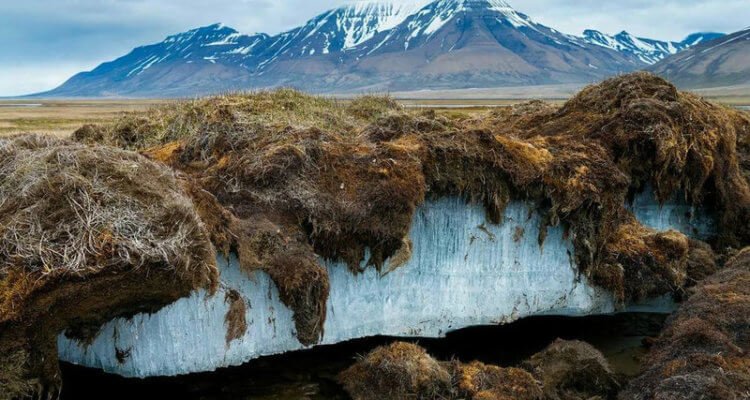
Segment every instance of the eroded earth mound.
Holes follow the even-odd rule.
[[[23,136],[0,140],[0,400],[35,393],[53,396],[61,385],[57,359],[57,334],[66,330],[80,334],[82,340],[92,331],[114,317],[156,310],[200,288],[213,288],[218,282],[214,251],[207,232],[174,171],[135,153],[110,147],[90,146],[38,136]]]
[[[34,378],[54,388],[57,366],[52,339],[61,331],[77,332],[83,339],[101,323],[113,317],[160,307],[199,288],[216,284],[215,251],[238,254],[242,269],[266,271],[278,287],[281,300],[293,310],[299,342],[310,346],[321,339],[329,288],[327,272],[318,257],[345,260],[354,274],[366,266],[381,268],[391,256],[409,257],[408,231],[416,209],[428,197],[457,196],[485,205],[489,221],[500,224],[503,208],[514,198],[535,202],[546,226],[564,226],[575,247],[574,261],[581,273],[624,303],[669,294],[683,294],[686,287],[714,271],[712,250],[676,231],[658,232],[641,225],[625,205],[630,195],[652,188],[663,202],[675,196],[717,212],[719,230],[711,245],[719,251],[748,244],[750,212],[750,195],[746,167],[750,119],[746,114],[707,102],[651,75],[642,73],[618,77],[587,88],[560,108],[536,102],[475,116],[406,111],[391,99],[368,96],[345,103],[286,90],[216,97],[160,107],[143,114],[131,114],[108,126],[87,126],[74,133],[75,144],[28,136],[0,142],[0,344],[9,350],[2,353],[0,381],[8,393],[24,393]],[[543,245],[545,228],[538,239]]]
[[[669,322],[651,351],[645,363],[647,369],[640,377],[633,381],[619,397],[623,400],[693,400],[704,399],[731,400],[746,399],[750,394],[750,248],[746,248],[729,261],[723,270],[705,280],[693,290],[689,298]]]
[[[213,224],[212,236],[219,248],[237,250],[244,268],[266,270],[280,289],[284,302],[295,310],[300,340],[309,345],[320,338],[328,287],[326,272],[317,261],[317,255],[346,261],[355,273],[363,261],[378,268],[405,245],[413,213],[425,197],[456,195],[485,205],[489,220],[499,224],[503,209],[512,198],[535,200],[549,225],[565,225],[575,245],[576,265],[594,282],[613,291],[623,302],[678,292],[689,282],[688,265],[706,265],[704,248],[678,232],[656,232],[641,225],[625,207],[627,196],[652,186],[661,201],[677,196],[718,211],[721,228],[717,247],[737,246],[750,238],[747,225],[733,223],[750,217],[750,189],[741,168],[736,143],[750,132],[750,119],[746,114],[707,102],[654,76],[640,73],[615,78],[587,88],[559,109],[536,102],[477,117],[439,115],[433,112],[406,112],[389,98],[365,97],[345,104],[288,90],[212,98],[155,109],[146,115],[128,116],[110,126],[86,127],[75,134],[80,140],[102,142],[139,151],[193,177],[198,187],[215,197],[224,210],[204,212],[205,220],[234,222]]]

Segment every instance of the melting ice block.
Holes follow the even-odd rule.
[[[400,337],[441,337],[451,331],[471,326],[508,323],[528,316],[547,315],[581,316],[615,312],[615,301],[608,292],[594,287],[578,273],[572,259],[572,243],[564,237],[562,228],[549,228],[543,247],[538,242],[541,217],[530,204],[515,201],[506,208],[503,224],[493,225],[486,222],[484,207],[468,204],[456,197],[426,202],[415,214],[410,235],[413,245],[413,254],[407,263],[384,275],[371,268],[358,275],[352,274],[343,263],[324,261],[330,274],[330,294],[322,344],[332,344],[352,339],[380,335]],[[214,296],[208,297],[205,292],[197,292],[151,315],[138,315],[130,319],[117,319],[105,325],[93,342],[87,346],[60,335],[58,341],[59,354],[62,360],[130,377],[170,376],[205,371],[241,364],[264,355],[278,354],[304,348],[297,339],[291,311],[281,303],[276,287],[264,272],[248,275],[240,270],[236,256],[219,260],[223,288]],[[224,294],[235,289],[246,302],[247,331],[240,339],[227,343],[225,317],[229,309]],[[677,208],[664,208],[657,212],[647,204],[639,203],[635,210],[649,224],[664,228],[681,219],[671,218]],[[672,304],[662,301],[633,307],[639,311],[670,312]]]
[[[679,231],[692,238],[703,240],[707,239],[717,234],[715,219],[708,210],[694,207],[676,198],[664,204],[659,204],[652,190],[649,188],[635,197],[629,208],[641,223],[656,230],[663,231],[671,229]]]

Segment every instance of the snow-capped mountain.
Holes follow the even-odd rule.
[[[625,31],[623,31],[615,35],[608,35],[596,30],[586,30],[583,34],[583,39],[589,43],[601,46],[636,57],[644,63],[652,65],[671,55],[675,54],[705,41],[709,41],[724,36],[720,33],[697,33],[689,35],[686,39],[680,42],[664,41],[636,37]]]
[[[380,33],[348,53],[355,55],[347,60],[361,77],[384,76],[388,79],[372,83],[376,89],[460,88],[591,81],[605,75],[632,70],[642,65],[638,60],[612,50],[589,44],[580,38],[562,33],[535,22],[529,17],[511,8],[507,2],[500,0],[438,0],[427,5],[390,31]]]
[[[397,90],[420,88],[456,88],[582,82],[588,82],[616,73],[642,68],[690,45],[686,43],[670,43],[634,37],[625,33],[612,36],[589,30],[583,37],[569,35],[535,22],[528,16],[515,10],[504,0],[413,0],[409,2],[360,2],[333,9],[313,18],[301,26],[273,36],[262,34],[246,35],[218,23],[171,36],[162,42],[137,48],[121,58],[101,65],[92,71],[79,74],[44,96],[178,96],[202,94],[225,90],[273,87],[283,85],[316,91]],[[700,43],[704,34],[688,38],[693,43]]]
[[[467,25],[468,19],[478,17],[499,25],[503,25],[517,29],[526,29],[530,30],[549,29],[532,21],[529,17],[516,11],[503,0],[438,0],[429,4],[407,18],[404,24],[382,35],[382,40],[376,40],[362,48],[370,54],[377,51],[385,52],[392,48],[400,50],[406,50],[417,47],[434,38],[435,34],[444,28],[450,28],[455,24],[462,24]]]
[[[288,57],[292,58],[334,53],[351,49],[367,41],[377,34],[394,28],[429,2],[428,0],[404,2],[360,2],[334,9],[320,15],[310,20],[304,25],[281,34],[273,39],[264,54],[269,61],[279,57]]]
[[[738,85],[750,85],[750,27],[743,30],[709,41],[701,43],[685,51],[667,58],[649,69],[654,72],[672,81],[681,86],[691,88],[720,87]]]
[[[252,84],[248,75],[252,68],[245,62],[254,49],[267,43],[269,36],[264,34],[244,35],[231,28],[216,24],[170,36],[160,43],[139,47],[122,57],[110,62],[105,62],[91,71],[79,73],[71,78],[60,87],[44,95],[78,97],[145,96],[168,97],[179,96],[233,89]]]
[[[157,67],[161,64],[169,64],[175,61],[188,64],[202,62],[215,64],[219,62],[237,61],[267,41],[269,36],[265,34],[245,35],[221,24],[217,24],[170,36],[162,42],[155,45],[140,47],[121,59],[119,64],[123,66],[134,67],[127,72],[126,77],[139,76],[152,67]],[[103,68],[112,64],[103,64]]]

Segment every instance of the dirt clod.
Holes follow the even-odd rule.
[[[615,398],[620,388],[620,384],[616,375],[603,355],[592,346],[584,342],[557,340],[541,352],[536,354],[524,363],[524,367],[542,382],[545,398],[549,400],[587,400],[592,398],[611,399]]]

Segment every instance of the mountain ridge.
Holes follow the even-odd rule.
[[[262,33],[247,35],[221,24],[210,25],[169,36],[164,41],[136,48],[125,56],[102,64],[91,71],[79,73],[57,88],[36,96],[67,97],[155,96],[174,97],[206,94],[220,91],[291,86],[315,92],[378,90],[409,90],[419,88],[457,88],[590,82],[611,75],[646,67],[689,46],[684,42],[666,42],[635,37],[625,32],[612,36],[588,29],[583,36],[565,34],[534,21],[502,0],[416,0],[406,3],[380,2],[362,2],[331,9],[309,20],[305,24],[273,36]],[[708,34],[695,34],[688,38],[699,44]]]
[[[698,89],[702,88],[745,85],[750,84],[750,27],[706,43],[702,43],[681,53],[666,59],[652,66],[649,70],[670,80],[681,86]]]

